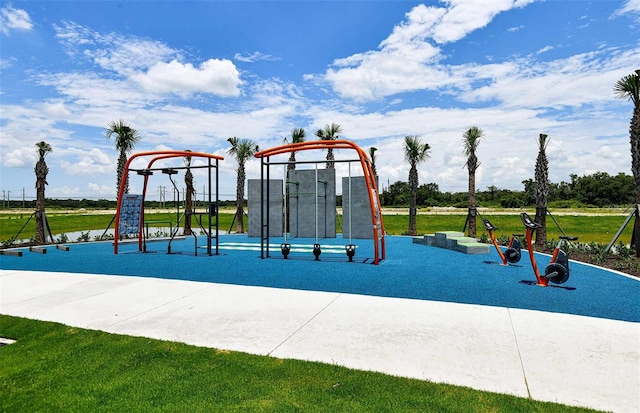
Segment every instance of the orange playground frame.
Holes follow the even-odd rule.
[[[367,187],[369,200],[373,235],[375,257],[373,263],[377,266],[381,260],[385,259],[386,254],[385,247],[385,236],[383,220],[377,187],[370,160],[366,152],[353,142],[346,140],[318,140],[284,145],[257,152],[254,157],[261,159],[261,182],[265,181],[265,168],[266,170],[266,180],[269,181],[269,164],[276,164],[270,162],[270,157],[287,153],[310,150],[343,149],[354,150],[357,154],[360,163]],[[261,211],[261,223],[262,227],[261,246],[261,258],[269,257],[269,244],[268,227],[266,230],[267,237],[264,236],[265,226],[264,213]],[[326,160],[318,161],[312,163],[326,162]],[[344,161],[336,160],[335,162],[346,162]],[[262,184],[260,188],[265,188]],[[280,161],[278,164],[284,164]],[[264,195],[262,198],[264,203]]]

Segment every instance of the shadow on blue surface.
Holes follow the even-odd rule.
[[[219,283],[334,292],[452,302],[564,313],[636,322],[640,322],[640,281],[617,273],[571,261],[571,277],[561,288],[536,286],[528,258],[524,256],[518,265],[503,266],[498,263],[497,253],[472,255],[412,243],[412,237],[386,236],[386,259],[378,266],[371,264],[374,255],[372,240],[354,240],[358,246],[354,262],[349,262],[343,248],[348,242],[339,238],[319,241],[324,251],[317,262],[310,251],[315,240],[302,239],[288,240],[292,244],[308,245],[307,252],[294,252],[285,260],[279,250],[282,239],[271,239],[271,258],[260,259],[260,240],[242,235],[220,235],[220,255],[208,256],[201,247],[195,257],[193,240],[174,242],[171,247],[175,254],[167,254],[167,242],[147,243],[148,253],[137,252],[137,244],[121,244],[119,255],[114,255],[111,242],[72,244],[68,253],[49,246],[47,254],[24,253],[23,257],[0,256],[0,268],[5,269],[143,276]],[[538,266],[543,269],[551,258],[544,255],[537,255]],[[250,251],[248,246],[243,243],[255,244]]]

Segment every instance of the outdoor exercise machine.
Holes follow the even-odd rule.
[[[482,218],[482,221],[485,228],[488,231],[490,238],[502,261],[502,265],[506,266],[509,262],[513,264],[519,262],[521,258],[521,245],[518,237],[522,237],[524,234],[512,234],[510,241],[507,248],[503,254],[502,250],[500,248],[493,232],[499,228],[493,226],[491,222],[487,219]]]
[[[289,165],[290,161],[271,161],[272,156],[307,150],[342,149],[348,149],[356,151],[358,158],[346,160],[334,160],[333,163],[346,162],[359,162],[362,168],[369,201],[375,256],[372,262],[376,265],[385,258],[385,249],[384,228],[378,192],[370,160],[366,152],[354,143],[346,140],[324,141],[320,140],[283,145],[258,152],[254,155],[261,160],[261,213],[261,259],[270,257],[269,248],[269,185],[263,184],[270,181],[270,170],[272,165]],[[312,251],[316,261],[322,253],[318,235],[318,187],[319,183],[317,164],[326,160],[319,161],[296,161],[295,164],[315,164],[316,185],[315,216],[315,240]],[[287,231],[285,218],[284,241],[280,246],[284,259],[288,256],[291,250],[291,246],[287,241]],[[357,247],[352,242],[350,230],[349,243],[345,247],[345,252],[349,260],[352,261]],[[285,194],[284,211],[286,216],[287,183],[284,190]],[[351,178],[351,168],[349,168],[349,178]]]
[[[537,229],[542,227],[542,225],[532,220],[527,213],[523,212],[521,216],[522,221],[526,228],[526,237],[529,255],[534,273],[537,281],[537,285],[546,287],[550,281],[556,284],[564,284],[569,278],[570,273],[568,255],[562,248],[563,241],[574,241],[579,238],[575,236],[560,236],[559,241],[555,248],[550,262],[545,269],[545,274],[541,275],[538,269],[533,250],[532,233]]]
[[[138,236],[138,251],[146,251],[146,244],[144,230],[144,202],[148,186],[148,179],[157,171],[168,175],[176,190],[176,185],[171,176],[177,173],[177,169],[187,169],[187,167],[159,168],[152,168],[156,161],[174,158],[204,158],[208,160],[207,166],[190,166],[191,169],[206,168],[208,172],[208,211],[203,214],[208,215],[208,231],[202,224],[202,214],[194,213],[190,211],[188,213],[199,217],[200,226],[206,236],[207,242],[207,255],[212,255],[212,241],[215,240],[215,255],[219,255],[219,218],[217,213],[219,178],[219,161],[224,159],[222,156],[199,152],[171,150],[155,151],[143,152],[132,155],[127,161],[119,190],[115,220],[114,239],[114,254],[118,254],[118,247],[120,236],[129,234]],[[144,177],[144,182],[142,194],[125,194],[124,189],[131,170]],[[152,157],[145,169],[134,169],[130,168],[131,163],[138,157]],[[177,221],[168,246],[168,253],[171,253],[171,243],[179,230],[179,201],[176,214]],[[213,190],[212,175],[212,170],[215,170],[215,201],[212,197]],[[195,247],[194,254],[197,255],[197,237],[193,232]]]

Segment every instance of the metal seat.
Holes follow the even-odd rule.
[[[526,212],[520,213],[523,224],[528,228],[533,229],[543,228],[543,225],[532,220]]]

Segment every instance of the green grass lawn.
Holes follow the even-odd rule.
[[[579,242],[608,244],[624,221],[626,216],[614,215],[597,216],[569,215],[554,215],[559,225],[567,235],[579,236]],[[90,213],[53,213],[48,213],[48,219],[52,232],[56,234],[92,230],[102,230],[106,229],[114,215],[99,215]],[[462,231],[466,217],[466,210],[455,215],[441,214],[418,214],[417,219],[417,228],[419,234],[448,230]],[[506,213],[502,215],[490,215],[484,216],[500,229],[496,232],[496,237],[502,235],[509,236],[513,233],[524,233],[524,227],[518,213]],[[15,236],[28,219],[29,214],[0,214],[0,241],[5,241]],[[408,227],[408,215],[385,214],[383,218],[386,232],[391,235],[406,234]],[[176,221],[176,213],[148,213],[144,216],[147,221]],[[548,239],[557,239],[562,233],[551,217],[547,216]],[[233,213],[221,213],[219,217],[219,229],[225,231],[230,230],[233,217]],[[31,219],[22,232],[20,238],[31,238],[35,232],[35,220]],[[630,223],[621,236],[620,240],[627,244],[631,241],[632,223]],[[485,231],[479,218],[477,222],[478,237]],[[108,232],[113,235],[113,224]],[[165,223],[158,226],[169,226]],[[195,222],[192,227],[196,227]]]
[[[18,342],[0,348],[0,412],[307,412],[582,412],[593,411],[466,388],[349,369],[333,365],[251,355],[144,338],[116,335],[70,327],[64,325],[0,315],[0,336],[14,338]]]
[[[547,230],[547,239],[557,239],[562,234],[560,227],[567,235],[579,237],[579,242],[587,244],[593,242],[603,244],[608,244],[624,222],[626,217],[617,215],[600,216],[554,215],[558,225],[548,216],[546,220]],[[417,215],[417,229],[419,234],[430,233],[437,231],[463,231],[466,215]],[[525,234],[525,228],[519,214],[489,215],[483,216],[500,229],[494,232],[496,237],[503,235],[509,237],[514,233]],[[397,215],[384,215],[385,230],[391,234],[399,234],[406,233],[408,228],[408,217]],[[625,229],[620,238],[626,244],[630,243],[633,225],[631,221]],[[482,233],[487,233],[480,219],[477,219],[477,236],[480,237]],[[529,211],[533,219],[534,213]]]
[[[49,225],[53,234],[66,234],[74,232],[93,230],[104,230],[110,227],[107,233],[113,235],[114,223],[111,223],[114,216],[107,214],[92,214],[91,212],[77,213],[58,213],[52,212],[47,214]],[[0,214],[0,241],[4,241],[12,238],[22,229],[19,239],[28,239],[34,236],[35,232],[35,218],[29,219],[29,214]],[[163,223],[153,224],[153,226],[166,227],[168,232],[169,225],[168,220],[175,226],[176,218],[176,213],[147,213],[144,218],[148,221],[160,221]],[[222,213],[219,217],[219,226],[220,230],[228,231],[231,225],[233,218],[233,214]],[[198,228],[195,219],[192,224],[192,228]],[[204,219],[203,224],[208,226],[208,220]],[[68,241],[76,241],[74,238]],[[233,229],[235,232],[235,225]]]

